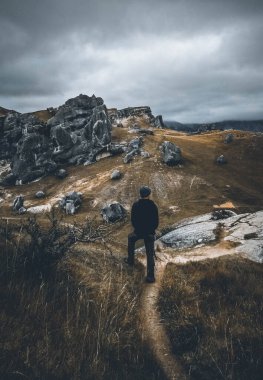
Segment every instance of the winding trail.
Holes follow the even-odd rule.
[[[201,249],[197,249],[180,253],[180,255],[167,251],[157,255],[161,258],[156,260],[155,272],[156,282],[152,284],[145,283],[141,297],[140,306],[140,317],[143,335],[143,337],[146,341],[151,349],[159,365],[163,370],[168,380],[185,380],[189,378],[183,369],[176,357],[172,352],[172,348],[159,312],[158,309],[158,300],[160,288],[166,265],[171,262],[173,263],[182,264],[191,261],[198,261],[225,255],[233,254],[232,250],[216,247],[204,247]],[[143,256],[137,258],[146,266],[145,258]]]

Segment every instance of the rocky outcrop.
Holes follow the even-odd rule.
[[[154,126],[157,128],[161,128],[161,129],[165,128],[165,125],[163,121],[162,115],[157,115],[155,118],[154,122]]]
[[[124,159],[123,157],[123,162],[127,164],[127,163],[131,162],[136,155],[140,155],[141,153],[141,149],[140,149],[143,144],[143,138],[141,137],[137,137],[129,142],[128,146],[125,153],[126,153]]]
[[[117,126],[123,126],[122,121],[122,119],[133,118],[139,118],[143,117],[147,119],[147,121],[153,126],[151,127],[160,128],[165,128],[165,125],[162,118],[162,114],[155,117],[152,113],[151,108],[148,106],[142,106],[140,107],[129,107],[119,110],[115,108],[109,110],[110,118],[112,123],[113,123]]]
[[[65,214],[71,215],[75,214],[77,210],[78,210],[82,203],[82,193],[74,191],[68,193],[60,200],[59,204],[62,209],[67,213]]]
[[[116,202],[114,203],[109,204],[102,208],[101,213],[102,216],[104,220],[108,223],[113,223],[123,219],[126,215],[126,211],[122,205],[120,203]]]
[[[20,183],[24,183],[29,182],[41,176],[57,172],[59,164],[76,164],[94,162],[98,154],[110,144],[111,140],[111,124],[108,116],[107,109],[102,99],[94,95],[91,97],[82,94],[74,98],[70,99],[56,111],[55,115],[46,122],[40,121],[35,115],[29,114],[10,113],[5,116],[0,117],[0,159],[10,159],[12,171],[11,176],[3,180],[1,184],[12,184],[16,181]]]
[[[123,118],[127,118],[132,116],[137,117],[145,116],[149,118],[150,119],[154,118],[152,114],[151,108],[147,106],[142,106],[140,107],[130,107],[119,110],[117,110],[117,116],[119,119]]]
[[[230,242],[229,247],[229,252],[243,255],[255,261],[263,263],[263,211],[259,211],[251,214],[245,214],[237,215],[232,212],[228,214],[229,217],[225,214],[223,219],[214,220],[213,214],[208,214],[186,219],[175,225],[173,230],[158,240],[165,246],[181,250],[197,248],[203,245],[211,243],[214,245],[215,243]]]
[[[161,146],[162,157],[164,162],[168,165],[171,166],[177,165],[182,163],[182,157],[181,150],[178,146],[171,142],[167,141],[165,141]]]
[[[13,211],[20,213],[23,213],[24,211],[24,206],[23,208],[24,202],[24,197],[21,195],[18,196],[17,195],[15,199],[14,199],[12,207]]]

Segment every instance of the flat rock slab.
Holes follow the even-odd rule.
[[[191,248],[200,247],[200,244],[218,243],[223,242],[232,242],[233,246],[231,249],[232,253],[241,254],[254,261],[263,263],[263,211],[259,211],[252,214],[243,214],[237,215],[221,220],[211,220],[212,213],[186,219],[175,225],[174,226],[174,230],[163,236],[159,240],[164,246],[182,250]],[[216,233],[220,230],[220,234]]]

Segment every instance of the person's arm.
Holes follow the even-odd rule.
[[[154,204],[154,219],[155,223],[154,225],[154,229],[158,229],[157,228],[159,224],[159,215],[157,206]]]
[[[131,222],[133,227],[135,228],[136,221],[135,208],[136,208],[135,204],[133,204],[131,212]]]

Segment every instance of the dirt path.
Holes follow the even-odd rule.
[[[158,254],[159,259],[156,260],[155,274],[156,282],[152,284],[145,284],[144,287],[141,298],[140,309],[140,317],[144,340],[146,340],[154,355],[158,363],[163,370],[168,380],[183,380],[189,378],[172,352],[170,341],[166,333],[164,324],[162,322],[160,314],[158,310],[158,300],[160,288],[166,265],[170,262],[177,263],[185,263],[189,261],[199,261],[209,258],[213,258],[228,254],[232,254],[231,250],[213,247],[208,247],[200,249],[189,251],[176,256],[168,251]],[[143,257],[138,259],[146,266],[145,258]]]

